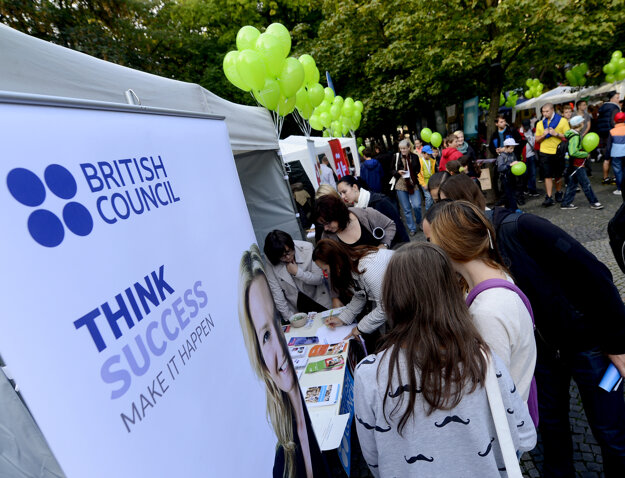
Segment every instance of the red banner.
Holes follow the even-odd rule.
[[[328,142],[331,148],[334,162],[335,166],[335,170],[336,174],[339,179],[345,176],[350,174],[349,165],[346,157],[341,145],[340,141],[337,139],[333,139]]]

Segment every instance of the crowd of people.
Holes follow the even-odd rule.
[[[316,231],[315,246],[276,229],[264,240],[265,274],[261,285],[248,280],[245,298],[269,290],[278,313],[285,324],[294,313],[344,307],[325,321],[329,327],[356,324],[345,340],[361,338],[368,353],[355,369],[354,409],[358,439],[365,459],[373,476],[499,476],[517,463],[521,453],[533,449],[540,429],[544,450],[544,477],[574,476],[573,448],[569,419],[569,380],[576,381],[591,430],[601,449],[605,477],[625,476],[625,403],[622,383],[615,392],[605,392],[597,385],[611,362],[625,377],[625,308],[608,269],[569,234],[545,219],[517,210],[518,200],[537,196],[537,171],[543,179],[546,192],[545,208],[560,201],[562,209],[570,209],[579,184],[593,209],[602,207],[591,188],[586,171],[587,153],[579,146],[591,127],[583,106],[557,113],[551,104],[542,106],[543,120],[512,128],[502,115],[489,144],[502,190],[501,207],[488,208],[480,186],[477,156],[460,131],[446,137],[443,149],[402,138],[395,154],[364,148],[361,177],[337,177],[325,171],[315,197],[312,216]],[[318,449],[303,450],[310,425],[301,414],[292,416],[292,424],[278,448],[274,476],[313,476],[313,469],[326,473],[311,456],[318,456]],[[600,154],[611,159],[620,189],[620,162],[625,155],[625,114],[615,111]],[[250,325],[273,313],[268,308],[247,306],[241,320]],[[301,408],[297,397],[258,365],[266,382],[274,380],[295,411]],[[527,164],[525,176],[515,176],[510,171],[518,161]],[[498,414],[492,400],[497,395],[506,413]],[[410,240],[422,228],[427,242]],[[567,155],[560,157],[560,142],[565,144]]]

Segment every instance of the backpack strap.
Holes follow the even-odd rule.
[[[504,288],[515,292],[519,296],[526,307],[532,319],[534,325],[534,317],[532,308],[529,300],[525,294],[514,284],[504,279],[490,279],[483,281],[474,287],[467,296],[466,301],[467,305],[469,308],[478,295],[486,290],[494,288]]]

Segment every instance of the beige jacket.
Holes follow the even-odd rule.
[[[288,320],[293,314],[297,313],[297,304],[298,292],[300,291],[326,308],[331,308],[331,297],[323,281],[323,274],[321,270],[312,260],[313,245],[309,242],[295,240],[295,261],[298,267],[297,275],[293,276],[287,271],[286,264],[280,263],[275,266],[268,261],[265,261],[266,274],[275,304],[283,319]]]

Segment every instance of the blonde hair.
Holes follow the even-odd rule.
[[[256,374],[265,384],[267,403],[267,415],[278,440],[278,446],[283,447],[285,462],[284,477],[296,477],[295,458],[296,443],[294,441],[293,424],[293,407],[287,394],[279,389],[271,377],[265,364],[256,334],[249,308],[249,290],[253,281],[260,278],[268,284],[260,251],[257,245],[253,244],[248,251],[244,252],[240,265],[239,294],[239,320],[245,344],[252,368]],[[287,356],[289,355],[283,336],[279,330],[277,322],[274,320],[275,331]]]
[[[321,184],[317,190],[316,194],[315,195],[315,199],[318,199],[323,196],[329,195],[334,196],[340,199],[340,195],[339,194],[333,187],[328,184]]]

